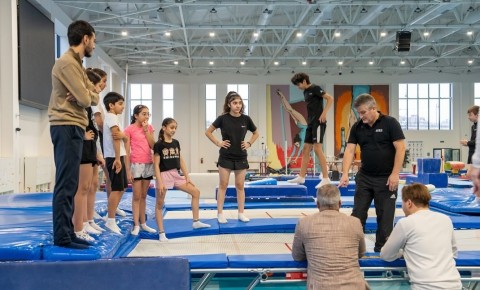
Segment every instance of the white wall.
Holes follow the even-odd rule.
[[[205,84],[217,84],[217,112],[220,114],[226,92],[226,85],[230,83],[243,84],[248,83],[250,87],[249,114],[259,128],[261,136],[252,148],[261,150],[261,142],[266,142],[266,84],[289,84],[291,75],[274,74],[267,76],[249,76],[234,74],[210,74],[202,76],[187,76],[179,74],[151,74],[129,76],[129,83],[153,83],[153,125],[157,132],[161,126],[161,114],[162,84],[173,83],[175,99],[174,114],[179,126],[176,137],[181,142],[183,155],[192,172],[205,172],[209,169],[215,169],[214,163],[218,157],[218,149],[204,136],[205,126]],[[440,147],[447,147],[460,148],[459,140],[470,136],[470,124],[468,120],[466,111],[473,103],[473,83],[478,80],[478,75],[470,74],[457,76],[449,74],[441,74],[436,73],[413,73],[402,76],[392,76],[384,74],[344,74],[340,76],[335,74],[325,75],[310,75],[311,81],[321,86],[333,95],[333,85],[338,84],[385,84],[390,86],[390,114],[398,119],[398,83],[422,83],[449,82],[453,83],[453,131],[404,131],[407,140],[424,142],[423,154],[431,153],[433,148]],[[326,129],[326,155],[333,155],[334,149],[333,138],[333,124]],[[462,159],[466,161],[468,149],[462,148]],[[329,125],[333,123],[333,109],[327,119]],[[203,157],[204,163],[199,162]]]
[[[50,156],[53,164],[53,147],[51,143],[47,110],[41,110],[25,106],[20,106],[18,100],[18,73],[17,32],[17,7],[16,0],[7,0],[0,3],[0,47],[0,107],[1,111],[0,118],[0,157],[13,158],[15,166],[13,174],[16,181],[14,191],[23,193],[24,169],[24,157]],[[99,66],[108,73],[109,80],[108,89],[123,93],[123,88],[125,72],[104,52],[97,47],[93,57],[85,62],[87,66]],[[66,36],[66,28],[71,21],[54,3],[48,0],[42,0],[39,4],[56,16],[54,20],[56,33],[61,36]],[[10,172],[0,172],[0,174],[10,174]],[[0,171],[3,165],[0,164]]]

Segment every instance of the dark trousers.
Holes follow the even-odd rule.
[[[387,184],[388,177],[369,176],[360,172],[355,176],[356,186],[356,190],[354,198],[354,205],[352,213],[352,216],[359,218],[365,231],[365,225],[368,215],[368,211],[373,199],[377,218],[377,226],[375,247],[374,250],[379,253],[393,229],[393,225],[395,214],[397,194],[397,191],[390,191]]]
[[[53,221],[53,236],[55,245],[63,245],[71,242],[74,232],[72,220],[74,205],[74,197],[78,187],[79,173],[82,152],[84,133],[81,127],[72,125],[64,126],[50,126],[50,132],[52,141],[54,148],[54,157],[56,169],[55,185],[53,195],[52,205]]]

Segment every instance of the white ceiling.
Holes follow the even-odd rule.
[[[318,0],[314,1],[258,0],[214,0],[155,0],[79,1],[53,0],[72,20],[83,19],[89,21],[95,28],[97,35],[97,46],[102,48],[118,65],[132,74],[155,72],[178,73],[196,75],[212,73],[237,73],[253,75],[262,75],[280,72],[304,71],[317,74],[374,72],[394,75],[407,74],[412,71],[430,71],[434,73],[480,73],[479,57],[480,7],[479,1],[444,0],[414,1],[374,1]],[[403,30],[412,31],[411,47],[409,52],[399,52],[395,50],[396,32]],[[127,36],[122,35],[123,30],[127,32]]]

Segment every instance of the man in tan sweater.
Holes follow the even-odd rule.
[[[85,130],[88,122],[85,108],[98,104],[99,98],[94,86],[89,80],[82,65],[82,58],[91,56],[95,48],[95,30],[89,23],[80,20],[70,24],[68,28],[68,37],[70,48],[56,61],[52,71],[52,92],[48,109],[51,137],[54,148],[54,155],[56,170],[56,177],[52,203],[54,244],[63,247],[79,249],[84,249],[88,248],[89,243],[77,238],[74,233],[72,221],[74,196],[78,186],[79,171]]]
[[[317,205],[319,212],[300,219],[296,227],[292,249],[293,260],[300,261],[308,260],[307,275],[307,289],[338,290],[355,290],[370,289],[360,269],[358,260],[365,253],[366,248],[362,226],[359,219],[339,212],[341,203],[339,190],[333,183],[320,187],[317,191]]]

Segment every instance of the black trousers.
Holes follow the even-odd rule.
[[[56,169],[55,185],[53,195],[52,205],[53,223],[53,237],[55,245],[63,245],[71,242],[74,232],[72,220],[74,205],[74,197],[78,187],[80,166],[83,144],[84,132],[81,127],[72,125],[66,126],[50,126],[51,137],[54,148],[54,157]]]
[[[356,190],[354,198],[354,205],[352,215],[359,218],[365,231],[365,225],[368,215],[368,211],[373,199],[377,218],[377,224],[376,239],[374,251],[379,253],[393,229],[393,225],[395,214],[397,194],[397,191],[390,191],[387,184],[388,176],[385,177],[371,176],[358,172],[355,178],[356,184]]]

